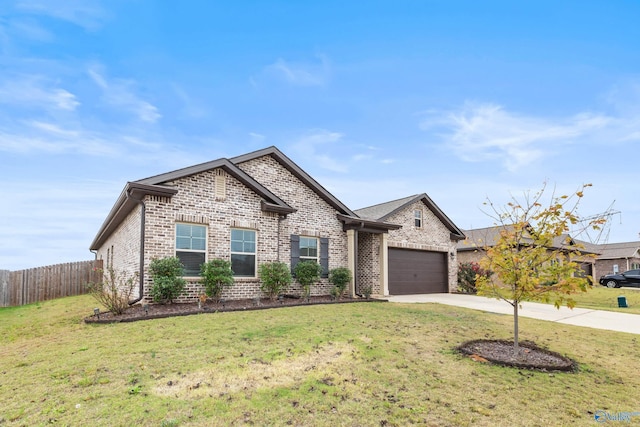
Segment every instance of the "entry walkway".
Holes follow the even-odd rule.
[[[519,311],[519,316],[579,326],[629,333],[640,334],[640,315],[616,312],[578,308],[570,309],[564,306],[557,310],[552,304],[547,304],[528,302],[523,302],[522,307]],[[463,294],[423,294],[419,295],[405,295],[384,297],[390,302],[403,303],[437,303],[502,314],[513,315],[513,308],[505,301],[473,295]]]

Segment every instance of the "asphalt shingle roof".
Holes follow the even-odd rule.
[[[609,244],[605,244],[599,245],[600,250],[601,254],[600,259],[620,259],[638,257],[640,258],[640,241],[632,241],[634,242],[613,243]]]

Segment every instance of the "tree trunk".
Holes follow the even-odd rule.
[[[519,339],[519,334],[518,313],[518,302],[515,302],[513,306],[514,308],[514,349],[515,353],[517,353],[519,349],[518,341]]]

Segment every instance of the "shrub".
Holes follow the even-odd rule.
[[[369,299],[372,293],[372,285],[362,285],[360,289],[364,298]]]
[[[234,283],[233,272],[231,268],[231,262],[221,259],[215,259],[201,265],[201,281],[205,286],[206,294],[218,303],[225,287],[231,287]]]
[[[292,278],[290,270],[287,264],[280,262],[273,262],[269,263],[260,264],[259,271],[259,275],[261,282],[261,289],[272,301],[281,293],[287,289],[292,282]]]
[[[297,280],[303,288],[303,297],[308,300],[310,295],[312,285],[318,281],[322,273],[322,269],[321,265],[313,261],[302,261],[297,263],[294,269],[294,273]]]
[[[153,283],[150,293],[155,302],[168,303],[172,303],[174,299],[183,293],[185,289],[186,282],[182,276],[184,275],[184,268],[178,257],[168,257],[160,259],[152,259],[150,266],[150,272]]]
[[[129,307],[129,303],[138,275],[129,276],[125,271],[118,272],[111,267],[104,270],[99,270],[102,274],[103,278],[101,282],[87,284],[88,291],[96,300],[108,310],[117,315],[124,313]]]
[[[466,262],[459,264],[458,273],[458,290],[463,293],[476,294],[477,290],[476,287],[476,280],[478,276],[489,277],[492,272],[481,268],[477,262]]]
[[[329,282],[334,285],[335,291],[332,290],[332,295],[337,297],[341,297],[352,278],[351,272],[348,268],[344,267],[333,268],[329,273]]]

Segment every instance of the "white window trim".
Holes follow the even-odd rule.
[[[204,263],[208,262],[208,245],[209,235],[208,226],[204,224],[197,223],[181,222],[175,222],[174,231],[174,251],[176,258],[178,252],[199,253],[204,253]],[[181,249],[177,249],[177,237],[178,239],[177,230],[177,225],[186,225],[193,226],[204,227],[205,231],[205,250]],[[192,276],[186,275],[182,277],[190,278],[201,277],[198,275]]]
[[[317,254],[316,257],[302,256],[300,253],[300,258],[299,256],[300,261],[307,261],[312,260],[319,264],[320,262],[320,240],[318,237],[310,236],[302,236],[301,234],[300,238],[300,242],[299,249],[301,253],[303,247],[301,241],[302,243],[302,239],[316,240],[316,250]]]
[[[413,213],[413,217],[414,223],[415,228],[421,228],[423,227],[424,219],[423,211],[420,209],[414,209]],[[419,225],[415,225],[417,220],[419,221]]]
[[[258,277],[258,231],[254,229],[248,228],[236,227],[232,227],[229,232],[229,239],[230,259],[234,254],[245,255],[254,255],[254,276],[234,276],[234,278],[239,279],[254,279]],[[233,230],[252,231],[255,235],[255,252],[239,252],[231,250],[231,235]]]

